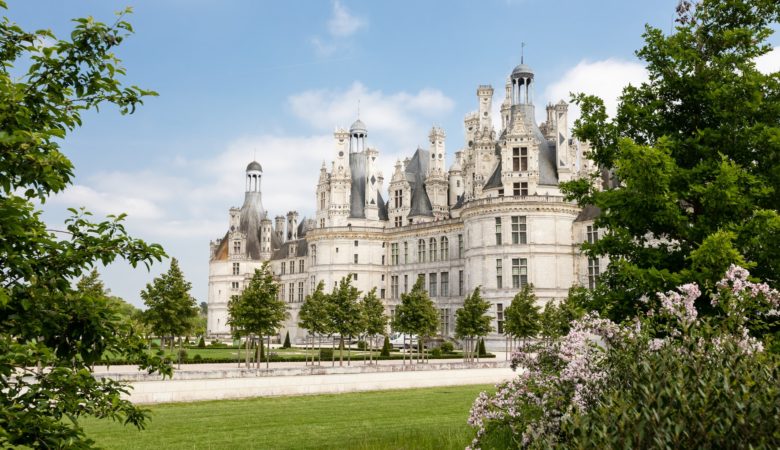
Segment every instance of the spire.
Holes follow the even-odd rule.
[[[524,64],[524,52],[525,42],[521,42],[521,64]]]

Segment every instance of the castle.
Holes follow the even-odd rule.
[[[479,286],[483,297],[492,304],[494,334],[488,336],[488,344],[503,342],[503,311],[523,285],[532,283],[541,302],[565,298],[571,286],[577,284],[592,288],[606,261],[584,257],[579,249],[581,242],[599,238],[592,221],[597,213],[592,207],[583,208],[563,197],[558,183],[582,177],[596,169],[585,156],[587,146],[569,136],[567,103],[546,105],[546,122],[536,124],[533,100],[535,81],[531,67],[521,63],[510,73],[500,109],[500,132],[496,134],[491,108],[494,89],[484,84],[477,89],[478,110],[465,117],[465,144],[447,169],[442,128],[431,128],[428,149],[418,148],[409,158],[397,162],[389,182],[388,201],[383,198],[383,175],[378,169],[379,151],[368,146],[368,127],[359,119],[347,130],[339,129],[334,133],[335,147],[331,167],[321,167],[316,187],[316,216],[300,222],[297,211],[270,219],[261,202],[262,167],[255,161],[246,167],[246,192],[243,207],[229,210],[229,228],[224,237],[210,244],[208,315],[207,333],[212,336],[229,337],[227,304],[231,296],[239,294],[255,270],[268,260],[281,285],[280,296],[290,304],[290,318],[281,333],[289,332],[292,340],[302,340],[307,331],[297,327],[298,312],[305,298],[321,280],[329,290],[342,278],[351,275],[354,284],[364,293],[375,287],[392,317],[403,293],[409,291],[417,278],[422,277],[429,294],[439,309],[441,335],[453,336],[455,312],[469,293]]]

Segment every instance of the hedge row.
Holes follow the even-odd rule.
[[[196,364],[219,363],[236,363],[240,360],[236,358],[206,358],[202,357],[198,358],[197,356],[182,359],[181,364]],[[269,362],[303,362],[307,360],[304,355],[295,355],[281,356],[272,354]],[[94,365],[98,366],[134,365],[138,363],[126,360],[112,360],[110,361],[100,361]],[[373,357],[374,360],[402,360],[401,355],[381,356],[376,352]],[[442,354],[434,359],[462,359],[462,354]],[[351,361],[363,361],[362,355],[359,357],[353,357]],[[494,354],[489,354],[480,358],[495,358]],[[338,361],[338,353],[336,351],[334,360]],[[322,361],[331,361],[331,358],[323,358]],[[241,362],[245,361],[244,355],[241,355]],[[171,362],[178,363],[174,358]],[[344,359],[347,359],[345,351]],[[262,362],[267,361],[263,357]]]

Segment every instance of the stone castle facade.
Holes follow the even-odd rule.
[[[363,293],[376,286],[390,316],[417,278],[422,276],[429,294],[440,310],[441,335],[454,336],[455,313],[466,296],[480,285],[483,298],[491,302],[494,332],[487,342],[503,342],[503,312],[523,284],[532,283],[541,302],[565,298],[571,285],[593,286],[606,261],[587,259],[579,250],[581,242],[598,238],[592,222],[597,212],[564,199],[558,183],[582,177],[596,169],[585,157],[586,145],[569,137],[568,106],[564,101],[546,106],[546,121],[537,125],[533,103],[534,73],[527,65],[519,64],[508,77],[498,122],[490,114],[494,89],[485,85],[477,87],[477,110],[465,117],[465,144],[446,169],[445,131],[434,126],[430,131],[428,149],[419,148],[408,158],[397,162],[389,183],[387,202],[383,196],[384,175],[378,170],[379,151],[368,146],[368,127],[359,119],[348,130],[338,129],[334,134],[335,148],[331,167],[321,167],[315,193],[316,213],[313,219],[300,220],[297,211],[270,219],[261,202],[262,167],[254,161],[247,168],[244,206],[229,210],[229,229],[222,239],[211,243],[208,309],[208,335],[228,337],[227,302],[245,286],[254,270],[268,260],[281,285],[280,296],[289,303],[291,317],[281,335],[288,331],[294,340],[301,340],[307,332],[297,327],[298,312],[306,296],[323,280],[328,290],[347,275]],[[493,127],[500,122],[500,133]]]

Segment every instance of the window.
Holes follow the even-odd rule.
[[[317,251],[316,245],[311,245],[310,249],[311,257],[311,261],[312,265],[315,265],[316,263],[316,249]]]
[[[358,264],[358,255],[356,252],[353,256],[353,260],[354,264]]]
[[[391,246],[391,265],[397,265],[399,264],[398,243],[392,243]]]
[[[527,196],[529,195],[528,188],[528,183],[526,182],[521,182],[520,185],[521,190],[520,195],[523,196]]]
[[[407,264],[409,263],[408,250],[408,242],[404,242],[404,246],[403,244],[404,250],[404,263]]]
[[[239,282],[235,281],[231,282],[231,289],[234,290],[238,290],[239,288]]]
[[[385,265],[385,261],[386,257],[385,255],[381,255],[381,265]]]
[[[240,264],[238,263],[233,263],[232,268],[232,274],[235,275],[239,275],[240,273]]]
[[[503,288],[503,276],[502,259],[496,259],[496,287],[499,289]]]
[[[292,243],[289,247],[289,257],[294,257],[296,254],[297,250],[297,246],[293,244]],[[291,272],[292,274],[292,269]]]
[[[450,308],[440,308],[440,330],[441,334],[445,336],[449,334],[450,322]]]
[[[459,270],[458,289],[458,295],[461,296],[463,295],[464,281],[464,274],[463,270]]]
[[[295,283],[289,283],[288,300],[289,304],[293,302],[295,297],[294,294],[295,287]]]
[[[286,273],[286,262],[283,261],[281,264],[281,275],[285,275]]]
[[[241,251],[241,242],[237,240],[238,241],[234,241],[233,246],[233,253],[235,254],[239,254]]]
[[[425,240],[421,239],[418,242],[418,262],[425,262]]]
[[[386,290],[383,288],[381,289],[380,290],[380,299],[385,299],[386,294]]]
[[[310,281],[310,288],[309,292],[314,292],[316,288],[316,283],[315,276],[311,276]]]
[[[503,197],[504,195],[504,189],[502,188],[501,187],[498,191],[498,195],[499,197]]]
[[[445,261],[449,259],[449,245],[448,238],[445,236],[441,238],[441,260]]]
[[[463,258],[464,254],[464,243],[463,236],[462,234],[458,234],[458,259]]]
[[[396,216],[394,219],[394,226],[397,227],[401,227],[403,223],[402,221],[402,217],[400,216]]]
[[[526,147],[522,147],[520,150],[521,166],[521,171],[528,171],[528,150]]]
[[[298,302],[301,303],[303,302],[304,298],[304,282],[302,281],[298,283]]]
[[[496,326],[497,333],[502,334],[504,333],[504,317],[503,304],[499,302],[496,306],[496,312],[497,328]]]
[[[429,242],[429,261],[432,262],[436,261],[438,256],[437,253],[437,242],[436,238],[431,238]]]
[[[596,288],[598,280],[598,277],[600,273],[599,260],[598,258],[588,258],[588,286],[591,290]]]
[[[407,293],[408,291],[408,275],[404,275],[404,293]]]
[[[496,217],[495,220],[495,229],[496,245],[501,245],[502,243],[502,221],[501,217]]]
[[[586,228],[586,234],[587,242],[592,244],[593,243],[597,242],[599,238],[597,228],[596,230],[594,226],[588,225]]]
[[[435,273],[430,273],[429,276],[429,293],[430,297],[436,297],[437,295],[437,274]]]
[[[519,182],[515,182],[514,184],[513,182],[513,196],[519,196],[521,195],[521,191],[520,184]]]
[[[449,295],[449,273],[447,272],[442,272],[440,275],[440,281],[441,285],[440,294],[443,297],[448,297]]]
[[[279,299],[280,301],[284,301],[285,297],[285,286],[284,284],[280,284],[279,297]]]
[[[512,244],[527,244],[526,216],[511,216],[512,238]]]
[[[326,194],[325,192],[321,192],[320,195],[320,209],[323,210],[325,209],[325,202]]]
[[[354,246],[357,247],[359,246],[359,241],[357,240],[354,241]]]
[[[523,258],[513,258],[512,261],[512,278],[513,288],[519,288],[524,287],[528,283],[527,268],[527,259]]]
[[[397,208],[401,208],[403,203],[403,190],[395,190],[394,199],[394,207]]]
[[[324,228],[325,226],[325,219],[323,218],[324,219],[320,219],[320,228]]]
[[[526,147],[518,148],[516,146],[513,150],[512,170],[516,172],[519,171],[528,171],[528,150]]]
[[[398,287],[398,277],[397,275],[393,275],[392,277],[391,275],[391,298],[396,300],[399,296]]]
[[[352,273],[351,276],[354,281],[357,281],[358,277],[358,274],[356,273]]]
[[[299,261],[299,273],[303,273],[305,270],[305,263],[303,259],[302,259],[300,260]]]
[[[512,159],[512,170],[516,172],[521,170],[520,169],[520,148],[516,147],[512,149],[513,154]]]

